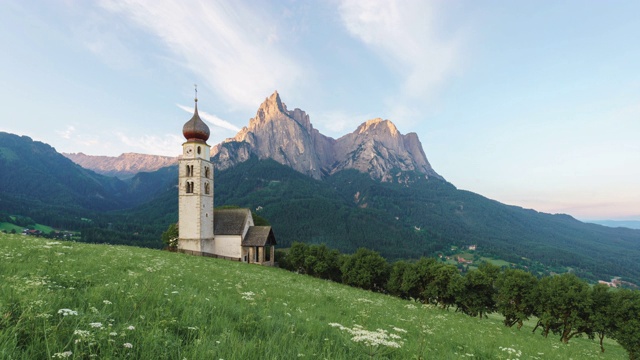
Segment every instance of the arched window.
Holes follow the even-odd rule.
[[[205,184],[205,194],[208,194],[206,195],[210,194],[210,185],[207,181]]]
[[[188,177],[192,176],[192,167],[190,165],[186,165],[186,176]]]
[[[200,154],[201,154],[201,148],[199,145],[197,148],[197,153]]]
[[[193,193],[194,191],[194,183],[192,182],[186,182],[186,193]]]
[[[205,178],[210,178],[210,169],[207,165],[205,168]]]

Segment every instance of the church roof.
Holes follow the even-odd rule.
[[[249,209],[243,208],[237,209],[218,209],[214,210],[214,234],[219,235],[237,235],[242,236],[247,223],[252,215]]]
[[[233,209],[218,209],[214,210],[214,235],[230,235],[243,236],[241,246],[265,246],[276,245],[276,241],[271,226],[249,226],[246,234],[243,234],[245,228],[247,228],[248,223],[252,224],[252,215],[250,210],[246,208],[237,208]]]
[[[275,237],[271,228],[271,226],[251,226],[242,242],[242,246],[261,246],[276,245]]]

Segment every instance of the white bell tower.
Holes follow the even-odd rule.
[[[214,190],[213,165],[210,160],[210,147],[206,142],[211,134],[208,126],[200,119],[197,108],[197,89],[196,87],[195,108],[194,115],[183,127],[183,134],[187,141],[183,145],[183,154],[179,161],[179,231],[178,250],[199,255],[204,251],[205,243],[211,243],[214,238],[213,224],[214,208]]]

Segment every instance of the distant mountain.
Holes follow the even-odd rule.
[[[336,140],[321,134],[318,130],[313,128],[308,115],[301,109],[288,110],[276,91],[260,105],[254,118],[250,119],[248,127],[244,127],[234,138],[228,139],[213,148],[212,153],[217,168],[223,170],[247,160],[252,154],[261,159],[272,159],[317,180],[342,170],[353,169],[369,174],[372,179],[383,181],[402,181],[404,172],[418,173],[430,178],[442,179],[429,164],[416,133],[401,135],[394,124],[388,120],[377,119],[369,120],[358,127],[355,131]]]
[[[149,200],[176,184],[177,166],[164,168],[152,173],[139,173],[126,181],[98,174],[82,167],[59,153],[50,145],[35,141],[28,137],[0,132],[0,211],[29,216],[50,225],[69,224],[68,217],[74,217],[78,219],[91,213],[130,208]]]
[[[112,209],[121,207],[126,201],[125,195],[127,186],[124,182],[118,179],[103,176],[83,168],[55,151],[51,146],[31,139],[26,136],[21,136],[0,132],[0,192],[20,198],[30,198],[52,204],[67,204],[71,206],[104,210]]]
[[[132,153],[124,153],[117,157],[87,155],[83,153],[61,153],[63,155],[84,168],[92,170],[97,173],[108,176],[114,176],[123,179],[128,179],[140,172],[152,172],[164,167],[176,165],[178,161],[178,157],[172,157]]]
[[[640,229],[640,221],[631,221],[611,220],[593,220],[587,222],[615,228],[622,227],[632,229]]]

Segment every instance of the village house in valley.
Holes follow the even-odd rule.
[[[209,128],[199,117],[196,97],[193,117],[183,125],[183,134],[187,141],[183,145],[183,154],[179,161],[179,226],[178,251],[189,254],[223,258],[233,260],[274,266],[274,248],[276,241],[270,226],[255,226],[250,209],[222,209],[214,210],[214,187],[213,164],[210,160],[210,146],[206,143],[210,134]]]

